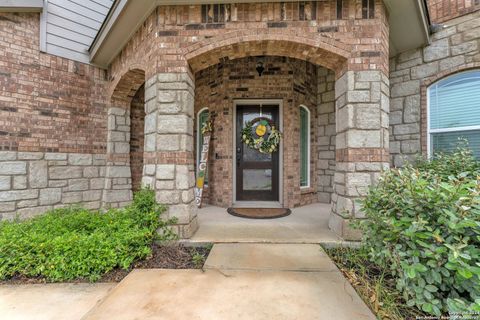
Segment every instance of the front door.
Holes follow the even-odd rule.
[[[279,151],[276,151],[271,154],[262,153],[242,142],[242,131],[249,122],[263,118],[269,119],[272,124],[279,128],[279,106],[270,104],[252,104],[248,105],[237,105],[236,134],[236,201],[279,201]],[[255,127],[252,128],[254,138],[258,138],[255,131]]]

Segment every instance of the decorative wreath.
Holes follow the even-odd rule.
[[[262,153],[266,154],[270,154],[277,151],[282,135],[280,131],[276,129],[275,124],[271,119],[264,117],[258,117],[249,122],[247,122],[242,130],[242,141],[248,146],[253,149],[257,150]]]

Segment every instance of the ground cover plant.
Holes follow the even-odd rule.
[[[480,311],[480,165],[466,146],[460,146],[455,152],[437,155],[431,160],[420,160],[414,165],[407,165],[403,168],[389,170],[382,175],[377,186],[372,188],[362,204],[367,219],[360,224],[364,235],[363,246],[368,252],[369,261],[383,268],[388,268],[390,273],[396,280],[395,285],[408,306],[416,307],[426,313],[437,316],[451,314],[474,315]]]
[[[325,250],[362,298],[379,319],[389,320],[419,319],[427,314],[413,306],[408,306],[405,301],[401,292],[396,287],[396,278],[389,268],[380,266],[370,261],[367,250],[354,248],[327,248]]]
[[[147,257],[152,254],[152,242],[170,240],[176,238],[168,226],[174,221],[160,219],[165,207],[157,204],[153,190],[146,189],[136,193],[132,204],[122,209],[111,209],[104,213],[89,210],[81,208],[67,208],[54,210],[44,215],[25,221],[4,222],[0,223],[0,280],[5,280],[16,276],[35,277],[41,277],[53,282],[80,279],[86,279],[93,281],[100,279],[102,275],[116,268],[127,269],[131,266],[133,262]]]

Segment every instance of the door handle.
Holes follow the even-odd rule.
[[[241,158],[241,154],[237,154],[236,158],[237,166],[238,168],[240,166]]]

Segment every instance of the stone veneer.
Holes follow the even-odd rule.
[[[197,230],[197,214],[194,202],[194,188],[195,182],[193,148],[194,87],[194,83],[191,73],[165,73],[156,75],[148,80],[145,85],[145,109],[146,113],[145,122],[145,150],[143,184],[155,189],[157,202],[168,205],[168,216],[177,218],[176,232],[182,238],[188,238]]]
[[[391,106],[390,115],[390,143],[391,163],[396,166],[401,166],[407,161],[413,160],[417,154],[427,154],[427,129],[426,98],[428,86],[446,76],[461,71],[475,68],[480,69],[480,11],[457,18],[448,22],[444,29],[432,35],[432,43],[426,47],[402,53],[390,61]]]
[[[318,88],[317,95],[317,113],[316,122],[312,124],[317,127],[317,135],[315,143],[316,145],[318,158],[316,161],[316,168],[318,195],[318,201],[322,203],[331,203],[333,191],[333,184],[334,174],[336,167],[335,153],[336,137],[336,122],[335,99],[335,74],[333,71],[319,67],[317,73],[318,78],[317,82]]]
[[[105,170],[106,160],[105,155],[91,154],[30,152],[14,152],[0,151],[0,219],[11,220],[17,217],[23,219],[32,217],[52,209],[78,204],[91,209],[100,209],[102,197],[105,184]],[[128,176],[120,177],[115,178],[121,182],[125,182],[130,179]]]
[[[336,83],[335,90],[337,115],[336,154],[336,169],[334,177],[334,193],[332,199],[332,213],[329,223],[330,228],[345,239],[358,239],[360,233],[349,226],[351,220],[365,218],[357,200],[366,195],[369,187],[376,182],[381,172],[389,167],[388,158],[389,135],[388,131],[389,125],[389,82],[387,76],[380,71],[348,71]]]

